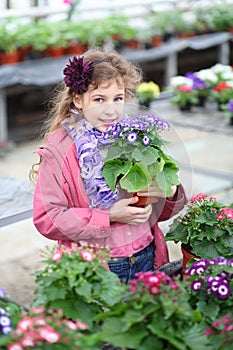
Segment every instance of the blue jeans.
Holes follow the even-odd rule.
[[[121,282],[125,282],[126,283],[130,280],[135,278],[135,274],[139,272],[153,271],[154,259],[154,242],[151,243],[151,244],[142,250],[127,258],[114,258],[109,261],[108,264],[110,271],[117,274],[119,277]]]

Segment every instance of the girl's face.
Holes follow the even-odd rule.
[[[125,91],[123,82],[112,79],[111,81],[104,82],[99,85],[97,89],[93,89],[93,85],[89,85],[88,90],[84,94],[80,95],[76,94],[73,101],[78,110],[82,109],[85,119],[94,127],[98,130],[102,132],[106,132],[106,128],[117,123],[121,119],[124,107]]]

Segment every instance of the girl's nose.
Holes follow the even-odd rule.
[[[106,103],[108,104],[105,104],[104,109],[105,114],[112,115],[116,113],[116,106],[115,108],[114,104],[110,103]]]

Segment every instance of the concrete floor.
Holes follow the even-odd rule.
[[[169,151],[181,163],[181,180],[186,188],[189,199],[192,194],[201,192],[214,195],[224,204],[229,204],[233,202],[233,127],[228,126],[226,120],[222,121],[222,115],[215,116],[216,128],[210,120],[212,114],[205,110],[199,110],[191,114],[181,114],[175,107],[171,107],[163,101],[154,106],[157,113],[166,117],[173,124],[172,131],[169,135],[170,141]],[[0,228],[0,265],[1,287],[6,289],[13,299],[24,305],[28,305],[33,298],[34,284],[33,272],[41,266],[40,250],[47,245],[55,244],[41,236],[34,227],[31,218],[17,223]],[[32,152],[40,145],[38,141],[20,142],[0,158],[0,175],[23,179],[27,179],[31,165],[37,160],[37,156]],[[175,260],[181,257],[180,246],[169,242],[170,259]],[[169,221],[160,225],[166,234]],[[201,119],[201,125],[196,122]],[[217,128],[221,123],[221,128]]]

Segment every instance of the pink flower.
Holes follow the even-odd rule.
[[[82,250],[80,253],[81,256],[84,261],[88,262],[92,262],[94,260],[94,256],[91,252],[86,250]]]
[[[31,313],[38,314],[44,313],[45,311],[45,306],[40,306],[36,307],[33,307],[30,309]]]
[[[76,324],[78,328],[79,329],[84,330],[88,330],[89,328],[87,325],[80,320],[78,320],[77,319]]]
[[[196,201],[200,201],[208,197],[206,194],[205,194],[200,193],[195,195],[190,199],[190,203],[194,203]]]
[[[17,327],[17,329],[22,330],[20,331],[24,332],[31,329],[33,327],[34,323],[33,319],[29,317],[25,317],[19,321]]]
[[[64,322],[67,326],[69,329],[73,330],[77,330],[77,328],[78,328],[76,323],[72,321],[68,320],[64,320]]]
[[[176,88],[180,91],[185,92],[192,92],[193,90],[191,86],[183,85],[179,86]]]
[[[233,210],[230,208],[228,207],[223,208],[219,209],[226,215],[226,218],[231,219],[233,219]]]
[[[51,260],[55,262],[57,262],[61,260],[62,255],[61,251],[57,251],[51,256]]]
[[[60,333],[54,330],[54,328],[50,326],[48,326],[40,328],[39,332],[41,337],[48,343],[50,344],[59,342],[60,340]]]
[[[63,0],[63,3],[66,4],[71,5],[72,4],[72,0]]]
[[[218,213],[217,216],[217,220],[223,220],[225,218],[224,214],[222,214]]]
[[[32,336],[28,335],[24,335],[21,341],[22,346],[25,347],[34,347],[36,345],[34,340]]]
[[[156,284],[151,284],[149,287],[149,292],[152,294],[159,294],[160,293],[160,289],[158,285]]]
[[[23,348],[19,342],[14,342],[16,343],[13,343],[7,346],[7,350],[23,350]]]

